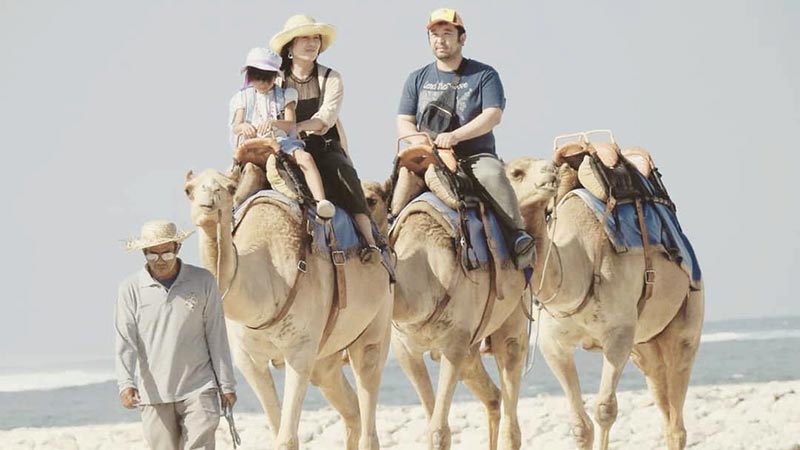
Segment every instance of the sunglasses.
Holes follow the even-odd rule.
[[[160,253],[146,253],[145,256],[146,260],[150,262],[155,262],[160,258],[166,262],[174,260],[176,257],[176,253],[172,251],[168,252]]]

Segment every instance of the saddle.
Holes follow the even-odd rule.
[[[616,207],[621,204],[634,203],[643,244],[645,269],[643,291],[639,301],[640,312],[644,302],[651,296],[656,274],[653,268],[647,228],[644,216],[643,203],[660,203],[666,205],[674,212],[676,207],[671,200],[650,154],[639,146],[622,151],[616,143],[613,133],[609,130],[594,130],[555,137],[553,162],[560,167],[565,165],[577,173],[577,183],[572,188],[584,188],[606,205],[601,224],[605,225],[610,215],[615,213],[615,223],[619,226],[619,219]],[[594,272],[594,283],[599,284],[602,259],[601,240],[595,249]],[[610,138],[610,142],[590,142],[589,135],[605,132]],[[559,141],[576,137],[580,140],[559,146]]]
[[[484,193],[471,173],[464,169],[468,160],[458,161],[452,149],[439,149],[434,146],[427,134],[419,133],[414,135],[403,137],[398,142],[398,149],[391,181],[392,190],[389,194],[390,220],[394,220],[399,212],[414,198],[405,198],[398,202],[393,201],[394,192],[397,190],[400,171],[406,171],[414,180],[424,180],[424,187],[416,194],[421,194],[426,188],[447,206],[458,214],[458,225],[456,235],[457,250],[461,259],[462,266],[467,272],[481,267],[471,241],[469,222],[470,211],[476,211],[478,219],[484,223],[484,232],[491,250],[492,267],[500,267],[501,260],[496,251],[497,246],[489,230],[487,215],[492,203],[484,199]],[[401,150],[400,142],[412,136],[422,136],[429,142],[416,144]]]

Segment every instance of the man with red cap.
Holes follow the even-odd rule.
[[[461,165],[482,188],[485,199],[491,203],[496,214],[507,229],[518,269],[531,264],[534,248],[533,239],[525,230],[514,191],[505,174],[503,162],[497,157],[493,129],[500,123],[505,103],[503,88],[499,75],[491,66],[463,57],[462,52],[466,39],[466,29],[460,16],[454,9],[440,8],[431,13],[427,26],[429,43],[436,60],[410,74],[403,89],[397,119],[397,130],[400,137],[422,131],[428,133],[438,148],[452,148]]]

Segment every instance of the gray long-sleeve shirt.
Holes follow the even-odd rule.
[[[129,387],[137,387],[135,379],[137,364],[139,369],[138,388],[143,405],[181,401],[206,389],[218,387],[225,393],[235,392],[235,382],[220,295],[213,275],[204,269],[181,262],[180,271],[169,290],[152,277],[146,268],[128,277],[120,285],[116,308],[116,373],[120,392]]]

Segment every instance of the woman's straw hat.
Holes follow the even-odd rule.
[[[194,231],[178,231],[176,225],[171,222],[163,220],[152,220],[143,224],[141,228],[139,237],[131,238],[126,241],[125,246],[126,251],[138,250],[156,246],[170,242],[180,243],[194,233]]]
[[[331,44],[336,36],[336,31],[334,27],[328,24],[317,22],[313,17],[306,15],[294,15],[287,20],[284,25],[283,30],[271,38],[270,42],[270,46],[275,52],[280,53],[284,46],[296,37],[317,35],[321,35],[321,44],[319,53],[324,52]]]

